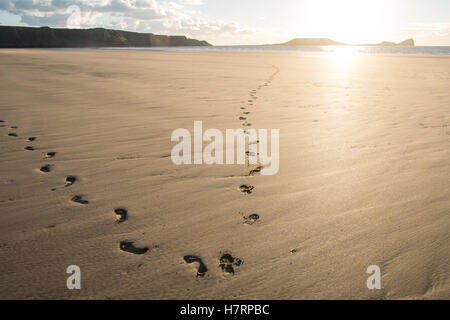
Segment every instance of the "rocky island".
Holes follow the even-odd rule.
[[[273,46],[350,46],[351,44],[342,43],[326,38],[297,38],[290,41],[284,43],[278,44],[273,44]],[[415,46],[414,39],[409,39],[399,43],[389,42],[383,42],[376,44],[359,44],[359,46]]]

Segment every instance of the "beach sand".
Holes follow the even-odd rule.
[[[450,299],[450,58],[433,56],[355,55],[332,53],[261,52],[164,52],[97,50],[0,50],[0,218],[0,299],[421,299]],[[240,129],[242,112],[253,128],[280,129],[280,171],[274,176],[247,175],[254,166],[236,165],[174,165],[171,160],[171,133],[179,127],[193,131],[194,120],[202,120],[204,129]],[[81,269],[81,290],[67,290],[67,266],[78,265]],[[381,290],[368,290],[366,269],[373,264],[381,268]],[[234,275],[220,269],[220,257],[227,252],[243,262],[234,264]],[[149,247],[145,254],[137,255],[119,249],[120,241],[132,241],[137,248]],[[203,277],[197,277],[198,262],[186,263],[185,255],[199,256],[208,270]],[[115,208],[127,208],[127,221],[116,223]],[[250,226],[243,219],[256,212],[261,218]],[[238,189],[243,183],[255,187],[251,195]],[[78,194],[89,203],[81,204],[70,200]],[[78,178],[73,185],[65,186],[68,175]],[[57,152],[52,158],[44,159],[47,152]],[[49,164],[50,173],[38,170]]]

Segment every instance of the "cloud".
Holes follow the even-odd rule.
[[[209,19],[190,6],[200,6],[203,2],[199,0],[179,0],[178,2],[157,0],[92,0],[88,1],[82,0],[0,0],[0,9],[21,17],[21,22],[31,26],[67,27],[71,14],[66,9],[71,6],[77,6],[79,10],[79,23],[81,28],[94,27],[103,27],[142,32],[149,32],[165,34],[182,34],[212,41],[219,39],[231,38],[236,35],[251,35],[256,30],[231,22],[226,22]]]
[[[203,5],[203,4],[202,0],[180,0],[179,2],[184,5]]]
[[[422,43],[426,43],[430,45],[448,45],[450,42],[450,22],[441,22],[439,23],[412,23],[410,24],[402,30],[407,36],[418,40],[419,44]]]
[[[443,36],[448,35],[450,34],[450,23],[448,22],[443,22],[441,23],[418,23],[410,24],[406,30],[413,31],[418,31],[422,33],[439,36]]]

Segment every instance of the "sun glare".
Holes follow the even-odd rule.
[[[327,52],[328,61],[333,70],[344,74],[351,71],[354,65],[357,60],[361,48],[356,46],[337,46],[333,47],[324,47]],[[344,76],[341,73],[340,77]]]
[[[388,22],[391,9],[389,0],[307,0],[307,20],[306,31],[310,37],[322,37],[331,38],[337,41],[353,44],[360,44],[381,41],[383,34]]]

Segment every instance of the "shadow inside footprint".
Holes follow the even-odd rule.
[[[190,255],[186,255],[188,256],[184,256],[184,258],[185,262],[189,264],[197,262],[199,263],[199,266],[197,272],[197,277],[204,277],[206,272],[207,272],[207,268],[205,264],[203,263],[202,259],[196,256]]]
[[[35,150],[34,147],[30,146],[27,146],[23,149],[30,151],[34,151]]]
[[[118,224],[122,223],[122,222],[126,221],[127,217],[127,210],[123,208],[118,208],[114,210],[114,211],[116,215],[116,219]]]
[[[254,169],[249,172],[249,176],[253,176],[258,173],[261,173],[262,169],[264,169],[264,167],[260,166]]]
[[[121,241],[120,244],[120,250],[126,252],[139,255],[145,254],[149,249],[146,247],[142,248],[138,248],[133,245],[133,242],[123,241]]]
[[[18,137],[19,136],[15,133],[8,133],[8,136],[14,137]]]
[[[66,187],[71,186],[77,181],[77,178],[74,176],[68,176],[66,179],[66,185],[65,185]]]
[[[248,194],[252,194],[253,191],[255,187],[253,186],[245,185],[241,185],[240,188],[241,192]]]
[[[235,271],[234,272],[234,267],[238,267],[243,264],[243,262],[240,258],[236,258],[231,255],[232,254],[226,253],[221,256],[219,265],[223,271],[234,275]]]
[[[82,195],[76,195],[70,199],[74,202],[85,205],[89,203],[87,200],[84,200]]]
[[[252,214],[247,217],[244,216],[244,224],[252,225],[257,222],[260,218],[259,214],[254,213]]]
[[[244,117],[239,117],[239,120],[243,121],[246,120],[248,120]]]
[[[40,168],[41,173],[42,172],[47,173],[51,171],[51,167],[50,165],[46,165]]]
[[[12,126],[9,128],[14,129],[18,129],[18,126]]]
[[[50,159],[48,158],[53,158],[56,154],[56,152],[48,152],[47,154],[46,152],[45,158]]]
[[[27,140],[30,142],[33,142],[38,138],[34,137],[29,137]]]

